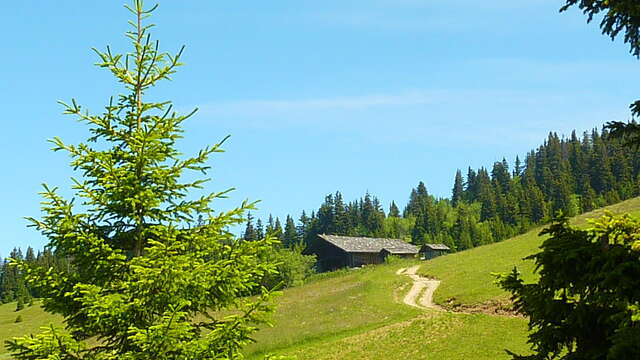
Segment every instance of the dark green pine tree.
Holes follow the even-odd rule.
[[[418,216],[423,208],[425,203],[429,197],[427,189],[424,183],[420,181],[417,187],[411,192],[409,201],[407,205],[404,210],[404,217],[414,216]]]
[[[520,176],[522,173],[522,163],[519,157],[520,156],[516,156],[514,168],[512,176],[515,178],[520,177]]]
[[[306,238],[307,236],[308,231],[310,223],[310,218],[307,216],[305,211],[303,210],[299,219],[299,224],[297,228],[297,234],[298,238],[302,240]]]
[[[411,233],[411,243],[417,245],[421,245],[426,243],[426,238],[428,233],[425,228],[425,222],[421,216],[416,217],[416,221]]]
[[[335,208],[334,199],[332,194],[330,194],[325,197],[325,201],[320,207],[316,215],[317,219],[316,227],[315,231],[317,231],[316,234],[335,234],[335,218],[334,214]]]
[[[340,192],[336,192],[334,200],[334,212],[333,210],[334,218],[334,233],[338,235],[348,235],[351,231],[351,226],[348,213],[344,203],[342,195]]]
[[[33,248],[29,246],[27,249],[25,256],[25,261],[29,263],[35,263],[36,259],[35,253]]]
[[[287,214],[285,225],[283,236],[283,245],[288,248],[292,247],[299,243],[299,239],[295,224],[293,218]]]
[[[247,214],[246,224],[244,232],[242,238],[246,241],[254,241],[259,240],[258,235],[253,223],[254,218],[252,214],[249,212]]]
[[[517,225],[518,221],[518,215],[520,211],[517,198],[514,192],[510,191],[509,193],[502,195],[498,196],[499,200],[498,209],[500,218],[506,223],[510,225]]]
[[[427,199],[424,204],[417,217],[414,228],[412,232],[412,243],[417,244],[423,244],[427,242],[427,240],[437,234],[438,222],[437,212],[434,205],[430,199]]]
[[[495,162],[491,174],[491,178],[496,194],[507,194],[510,190],[511,179],[508,167],[508,164],[504,158],[501,162]]]
[[[274,220],[272,214],[270,214],[268,219],[265,231],[266,234],[272,234],[274,230],[274,225],[275,227]]]
[[[611,150],[611,167],[614,180],[614,189],[622,199],[627,199],[633,196],[635,188],[638,187],[633,183],[632,168],[631,169],[632,164],[624,148],[618,143],[610,142],[609,147]]]
[[[530,186],[537,186],[536,171],[536,159],[535,152],[531,150],[527,155],[525,159],[525,164],[526,164],[521,176],[521,181],[522,185],[526,188]]]
[[[590,167],[591,171],[592,186],[596,193],[601,194],[605,193],[613,189],[614,178],[611,169],[609,156],[606,144],[603,139],[595,129],[592,134],[593,147]]]
[[[376,197],[372,198],[370,194],[366,193],[362,203],[362,209],[361,213],[362,219],[361,223],[364,229],[364,233],[359,235],[368,236],[377,236],[381,234],[383,228],[384,218],[384,213],[380,207],[379,201]]]
[[[582,156],[581,145],[580,141],[577,136],[575,129],[571,134],[568,144],[567,143],[568,152],[567,156],[569,164],[570,165],[572,174],[581,174],[583,169]]]
[[[263,225],[261,219],[257,219],[255,229],[255,235],[257,240],[263,239],[265,237],[265,233]]]
[[[356,236],[360,235],[365,232],[364,227],[362,223],[362,208],[361,201],[356,199],[346,205],[346,210],[349,221],[350,226],[350,230],[348,234],[352,236]]]
[[[546,141],[544,145],[539,147],[535,153],[535,162],[534,171],[535,181],[538,186],[545,196],[549,196],[552,184],[550,182],[552,181],[553,177],[549,169],[548,162],[547,154]]]
[[[584,186],[586,187],[582,192],[580,199],[580,204],[582,211],[587,212],[594,210],[597,206],[597,195],[591,186],[587,179]],[[585,174],[585,178],[589,176]]]
[[[276,217],[273,232],[271,235],[276,239],[277,239],[282,242],[283,240],[283,228],[279,219],[279,218]]]
[[[389,217],[399,218],[400,217],[400,213],[399,209],[393,200],[390,205],[388,216]]]
[[[3,302],[11,302],[27,295],[27,287],[22,273],[16,266],[11,266],[9,262],[5,262],[3,266],[3,282],[0,286],[4,294],[3,298]],[[14,248],[9,255],[9,259],[20,262],[24,260],[23,254],[20,248]]]
[[[308,219],[308,224],[306,227],[306,232],[303,238],[306,248],[312,248],[317,240],[317,235],[321,233],[320,231],[319,222],[314,210],[312,211],[310,216]]]
[[[0,300],[3,304],[14,300],[15,294],[14,289],[16,281],[11,270],[9,265],[9,261],[5,259],[0,267]]]
[[[545,202],[544,195],[538,187],[534,185],[531,185],[526,188],[527,193],[529,197],[529,201],[531,212],[531,219],[533,223],[540,223],[548,220],[548,216],[547,207]]]
[[[564,214],[568,216],[574,216],[578,214],[579,210],[573,208],[572,195],[569,183],[566,180],[566,176],[559,176],[554,183],[552,190],[551,203],[554,214],[557,214],[559,210]]]
[[[460,170],[458,169],[455,176],[453,189],[452,190],[452,204],[454,207],[458,205],[458,203],[464,199],[464,181]]]
[[[469,166],[467,173],[465,188],[465,197],[467,202],[471,203],[477,201],[478,195],[477,175],[475,171]]]
[[[478,221],[474,219],[472,214],[466,206],[463,203],[458,209],[457,217],[451,231],[455,240],[455,249],[459,250],[464,250],[469,249],[473,247],[472,236],[472,224]]]
[[[492,183],[486,168],[481,168],[478,172],[476,180],[477,183],[478,199],[481,205],[481,221],[491,219],[497,216],[496,194]]]

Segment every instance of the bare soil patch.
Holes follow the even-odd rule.
[[[481,313],[489,315],[524,318],[525,317],[514,310],[512,302],[508,299],[492,300],[479,304],[472,305],[458,304],[455,303],[455,299],[449,299],[445,305],[445,308],[453,312],[466,313],[470,314]]]

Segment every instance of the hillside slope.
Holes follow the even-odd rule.
[[[410,289],[411,279],[395,273],[400,268],[421,264],[421,273],[438,278],[441,283],[435,294],[435,302],[446,305],[459,304],[470,306],[506,298],[507,294],[495,287],[491,273],[509,271],[515,264],[531,279],[532,264],[521,261],[523,257],[535,252],[541,241],[538,228],[526,234],[501,242],[423,262],[414,260],[318,275],[315,279],[306,285],[285,290],[278,300],[278,309],[273,319],[274,326],[261,329],[256,335],[257,343],[248,347],[245,352],[249,359],[260,359],[267,353],[292,356],[298,359],[436,359],[509,359],[503,349],[526,353],[526,319],[520,317],[457,313],[418,309],[401,303],[403,296]],[[36,306],[21,311],[24,321],[15,325],[15,304],[0,305],[0,342],[14,336],[32,332],[52,321],[59,324],[61,319],[45,313]],[[614,213],[629,212],[640,215],[640,197],[606,208]],[[572,219],[575,224],[584,225],[587,218],[598,217],[603,209]],[[0,355],[5,351],[0,345]]]
[[[44,312],[37,302],[33,306],[29,306],[18,312],[15,311],[16,307],[16,302],[0,305],[0,359],[9,359],[9,355],[5,353],[4,345],[5,341],[15,336],[21,336],[26,334],[39,332],[39,328],[51,324],[58,326],[62,325],[62,318],[48,313]],[[24,321],[18,323],[14,322],[19,314]]]
[[[516,265],[526,281],[533,280],[533,271],[534,265],[532,261],[524,261],[523,258],[539,251],[539,247],[544,239],[538,235],[544,227],[538,227],[526,233],[507,240],[424,262],[419,272],[422,276],[435,278],[441,281],[440,286],[436,292],[434,299],[437,304],[448,306],[475,306],[479,304],[490,302],[501,302],[508,298],[508,294],[493,284],[495,277],[490,274],[497,272],[509,272]],[[586,213],[571,219],[571,223],[577,226],[587,226],[587,219],[600,217],[606,209],[616,214],[627,213],[640,216],[640,198],[634,198],[611,206]]]
[[[526,322],[522,318],[490,316],[483,314],[460,314],[418,309],[402,304],[402,298],[409,289],[410,277],[395,274],[398,268],[420,264],[420,261],[401,261],[394,264],[379,265],[357,270],[343,271],[338,275],[285,291],[279,302],[280,306],[274,320],[275,327],[261,330],[256,337],[257,343],[247,348],[246,354],[251,359],[260,359],[265,353],[293,356],[297,359],[439,359],[471,358],[478,359],[507,359],[504,352],[505,346],[520,351],[526,351]]]

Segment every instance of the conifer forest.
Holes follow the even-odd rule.
[[[408,192],[408,202],[400,209],[401,201],[392,200],[388,209],[384,209],[379,198],[372,194],[365,194],[362,198],[350,201],[343,199],[340,191],[327,195],[318,209],[309,213],[302,211],[295,223],[293,215],[286,216],[284,228],[279,218],[264,221],[250,217],[243,234],[245,240],[259,239],[266,233],[272,233],[288,248],[296,244],[311,245],[317,238],[317,234],[330,234],[395,238],[403,239],[417,245],[428,243],[441,243],[459,251],[503,240],[524,232],[536,225],[547,223],[561,212],[569,217],[637,196],[640,171],[640,159],[636,156],[635,149],[625,146],[620,139],[611,138],[606,130],[594,129],[579,136],[574,130],[567,138],[551,131],[542,145],[526,154],[522,159],[518,155],[511,164],[504,158],[489,168],[458,170],[454,177],[451,198],[437,198],[429,194],[428,185],[421,181]]]

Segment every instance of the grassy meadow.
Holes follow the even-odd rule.
[[[404,261],[397,264],[366,267],[362,269],[343,271],[339,271],[337,275],[328,276],[321,274],[317,280],[313,280],[306,285],[285,290],[278,300],[278,309],[273,319],[274,327],[262,329],[256,336],[257,343],[249,346],[246,354],[258,359],[261,354],[272,352],[301,344],[319,344],[351,336],[374,329],[409,320],[423,313],[422,311],[402,304],[400,300],[411,284],[409,277],[395,275],[395,271],[400,267],[414,265],[417,261]]]
[[[442,257],[430,261],[404,260],[389,264],[317,275],[305,285],[285,290],[277,300],[278,309],[273,318],[273,327],[264,327],[255,336],[257,342],[244,349],[248,359],[259,359],[268,353],[289,356],[295,359],[433,359],[509,359],[505,348],[522,354],[527,352],[526,338],[527,334],[526,319],[519,317],[445,312],[418,309],[402,304],[402,299],[411,285],[409,277],[396,275],[397,269],[421,263],[420,273],[438,278],[442,281],[434,296],[437,303],[471,305],[506,299],[508,295],[496,287],[491,272],[508,272],[515,264],[529,279],[533,279],[531,262],[523,262],[522,258],[537,251],[542,239],[537,235],[541,228],[536,228],[527,233],[505,241]],[[2,346],[4,341],[14,336],[37,332],[39,327],[52,323],[60,325],[61,319],[43,312],[37,304],[15,313],[16,303],[0,305],[0,359],[10,359]],[[640,197],[607,208],[614,213],[630,212],[640,216]],[[573,218],[573,224],[584,226],[587,219],[602,215],[603,209]],[[24,322],[14,323],[18,314],[22,315]]]
[[[274,327],[261,330],[256,337],[257,343],[248,347],[245,353],[249,359],[260,359],[267,353],[289,356],[295,359],[342,359],[346,358],[363,359],[454,359],[469,358],[473,355],[473,359],[507,359],[505,348],[526,352],[526,321],[521,318],[492,316],[483,314],[460,314],[416,309],[400,303],[403,296],[409,289],[410,281],[408,277],[395,275],[398,268],[422,263],[414,260],[370,267],[358,270],[342,271],[340,275],[318,280],[303,286],[286,290],[278,301],[279,307],[274,320]]]

